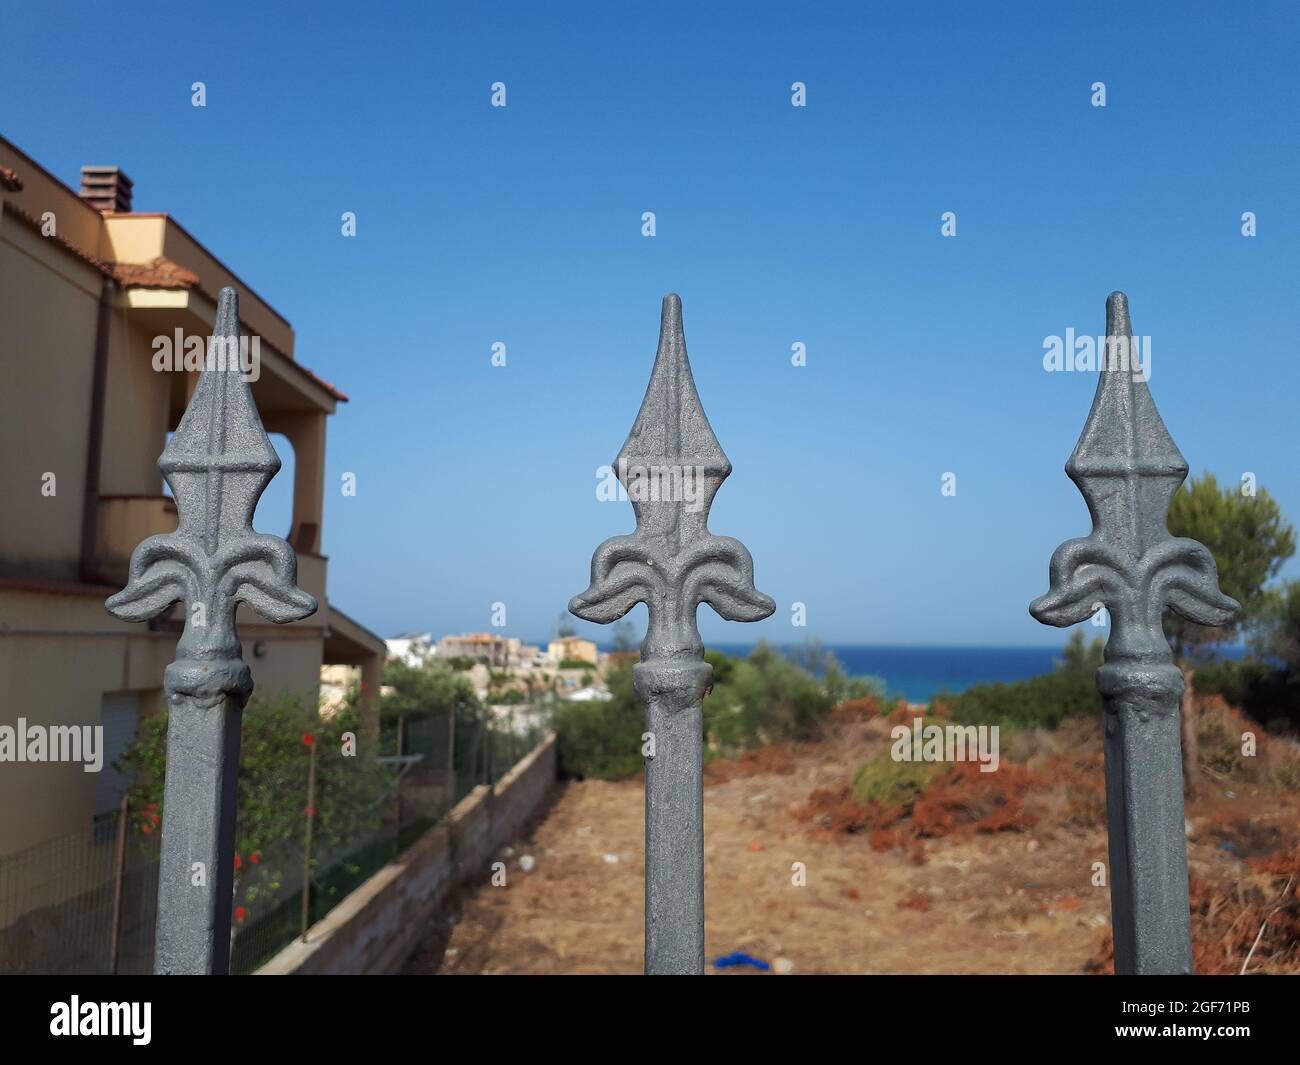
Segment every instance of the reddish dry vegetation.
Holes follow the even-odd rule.
[[[1190,892],[1195,971],[1202,974],[1300,973],[1300,835],[1294,826],[1273,824],[1279,801],[1294,807],[1295,796],[1270,783],[1269,770],[1281,757],[1294,757],[1294,744],[1269,738],[1264,729],[1215,695],[1197,700],[1203,783],[1187,805],[1189,824],[1201,825],[1193,840],[1239,859],[1245,864],[1237,877],[1209,876],[1192,863]],[[982,774],[975,763],[960,763],[937,772],[913,800],[893,805],[855,802],[848,778],[814,790],[793,815],[808,824],[813,837],[846,840],[863,836],[874,851],[900,853],[919,866],[927,861],[926,841],[1029,831],[1043,821],[1053,831],[1105,829],[1104,758],[1097,729],[1090,723],[1072,722],[1064,726],[1029,758],[1034,768],[1004,760],[996,773]],[[884,708],[876,698],[844,702],[832,715],[843,727],[882,719],[889,725],[908,723],[917,711],[903,706]],[[1113,972],[1113,936],[1107,927],[1084,971]],[[917,891],[896,902],[899,909],[930,910],[931,899]],[[1040,905],[1064,912],[1078,910],[1082,902],[1068,895]],[[1248,731],[1256,736],[1256,758],[1239,758],[1241,738]]]
[[[1101,729],[1095,719],[1067,721],[1054,731],[1002,734],[999,771],[980,775],[974,766],[940,767],[895,807],[854,804],[850,782],[861,765],[889,749],[889,715],[909,722],[915,711],[860,702],[840,709],[824,741],[772,747],[708,766],[705,810],[706,952],[709,959],[739,950],[771,962],[784,958],[800,973],[1077,973],[1109,970],[1109,891],[1094,881],[1095,862],[1107,863]],[[442,921],[409,971],[460,973],[636,973],[643,967],[643,780],[568,782],[543,822],[496,857],[509,865],[508,883],[496,887],[487,879],[463,896],[454,923]],[[1205,780],[1186,809],[1196,972],[1237,972],[1250,954],[1249,972],[1300,972],[1300,790],[1279,788],[1273,773],[1300,752],[1293,742],[1276,736],[1261,744],[1269,758],[1240,758],[1241,731],[1264,732],[1211,701],[1206,702],[1199,731]],[[793,863],[807,872],[805,885],[792,884]],[[528,873],[519,866],[524,854],[536,861]]]
[[[983,773],[975,763],[955,763],[937,774],[914,802],[901,804],[856,803],[847,780],[812,792],[806,805],[795,812],[797,817],[815,824],[814,832],[826,836],[867,834],[869,845],[878,852],[901,848],[919,864],[925,860],[921,840],[1028,829],[1037,817],[1025,809],[1025,799],[1031,787],[1044,784],[1042,778],[1021,766],[1003,762],[996,773]]]
[[[1275,974],[1300,974],[1300,898],[1295,887],[1300,883],[1300,844],[1266,857],[1248,859],[1249,873],[1234,885],[1212,884],[1192,875],[1189,886],[1192,922],[1193,972],[1204,975]],[[1086,965],[1087,972],[1113,973],[1113,937],[1108,928],[1097,953]]]
[[[704,768],[704,779],[706,784],[720,784],[734,779],[766,774],[788,775],[794,771],[794,762],[789,746],[774,744],[756,750],[744,752],[735,760],[718,758],[709,761]]]

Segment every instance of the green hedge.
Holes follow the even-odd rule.
[[[1257,659],[1250,658],[1241,660],[1226,660],[1198,667],[1194,671],[1194,683],[1198,692],[1205,694],[1218,694],[1275,733],[1294,733],[1300,731],[1300,678],[1290,670]]]
[[[934,700],[945,702],[954,721],[965,724],[995,724],[1005,728],[1020,729],[1037,728],[1054,729],[1067,717],[1094,714],[1101,710],[1094,673],[1084,671],[1059,670],[1018,682],[979,684],[956,696],[940,695]]]
[[[735,754],[767,743],[814,739],[837,700],[826,683],[779,652],[761,643],[745,660],[709,650],[704,657],[714,668],[714,688],[703,704],[704,729],[707,740],[706,756]],[[612,698],[604,701],[560,702],[553,714],[561,771],[569,776],[620,779],[643,769],[644,708],[633,690],[631,666],[611,668],[606,679]],[[842,687],[845,681],[841,673],[833,683]]]

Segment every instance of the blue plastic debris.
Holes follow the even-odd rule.
[[[713,963],[715,968],[722,969],[746,965],[750,965],[762,971],[770,971],[770,964],[742,952],[732,952],[734,953],[718,957]]]

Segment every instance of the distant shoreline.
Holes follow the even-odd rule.
[[[979,684],[1014,682],[1053,672],[1064,648],[1064,639],[1060,644],[1019,646],[995,645],[910,645],[842,644],[823,642],[817,645],[821,656],[831,652],[848,677],[872,676],[883,679],[889,698],[903,697],[910,703],[927,703],[938,694],[958,694]],[[706,648],[737,657],[747,657],[759,643],[706,642]],[[812,642],[769,643],[774,650],[797,659],[810,650]],[[1221,657],[1240,658],[1245,652],[1241,645],[1224,645],[1216,650]],[[612,645],[597,643],[602,651],[612,651]]]

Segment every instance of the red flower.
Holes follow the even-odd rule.
[[[260,863],[260,852],[254,852],[250,854],[249,859],[252,864],[256,865]]]
[[[158,814],[153,814],[150,819],[152,825],[157,825],[161,822]]]
[[[310,733],[304,733],[302,739],[303,744],[310,747],[314,742],[314,736]]]
[[[238,922],[243,922],[246,916],[246,908],[243,906],[237,906],[234,911],[234,919]]]
[[[153,831],[152,827],[148,825],[144,825],[142,828],[142,832],[145,834],[149,834]]]
[[[240,855],[237,852],[234,857],[234,867],[237,872],[242,868],[242,863]]]

